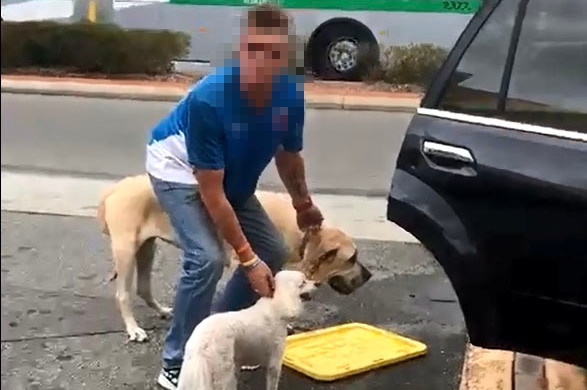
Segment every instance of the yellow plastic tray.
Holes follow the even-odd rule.
[[[388,365],[411,359],[426,354],[427,346],[420,342],[363,323],[350,323],[323,329],[288,336],[286,346],[283,363],[289,367],[319,381],[334,381]]]

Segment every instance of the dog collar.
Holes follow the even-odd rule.
[[[309,242],[310,236],[309,232],[305,232],[302,238],[302,240],[300,244],[298,254],[300,258],[300,260],[304,260],[305,251],[307,246]]]

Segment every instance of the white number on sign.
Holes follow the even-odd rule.
[[[275,3],[279,5],[280,5],[281,1],[263,0],[243,0],[244,4],[249,5],[256,5],[268,3]]]

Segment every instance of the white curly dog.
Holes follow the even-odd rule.
[[[254,305],[249,308],[239,311],[213,314],[204,320],[195,328],[186,345],[184,359],[178,383],[178,390],[237,390],[238,374],[242,365],[260,365],[266,369],[266,390],[278,390],[287,333],[287,323],[301,315],[303,310],[303,300],[310,299],[310,293],[317,288],[316,283],[307,279],[302,272],[286,270],[277,273],[275,277],[275,290],[273,298],[262,298]]]

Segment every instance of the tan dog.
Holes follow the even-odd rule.
[[[156,237],[177,247],[173,230],[166,214],[160,206],[153,191],[147,174],[124,178],[101,195],[97,216],[102,232],[110,237],[114,266],[111,280],[117,279],[116,298],[130,341],[144,341],[148,338],[146,332],[138,326],[131,307],[130,296],[135,267],[137,272],[137,294],[163,318],[171,317],[172,309],[163,306],[153,297],[151,287],[151,273],[153,264]],[[321,230],[304,235],[297,227],[295,211],[286,195],[257,191],[256,195],[272,221],[283,235],[284,239],[291,251],[284,268],[302,270],[308,279],[317,282],[328,282],[333,289],[342,294],[349,294],[364,284],[372,275],[357,259],[357,249],[352,239],[339,229],[325,225]],[[226,250],[225,262],[227,272],[236,265],[234,253],[225,244]]]

